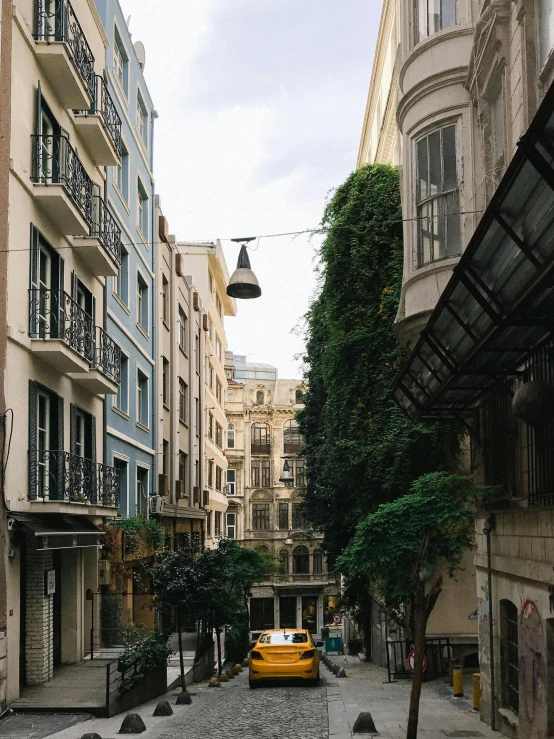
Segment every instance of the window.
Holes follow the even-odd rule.
[[[288,530],[289,526],[289,504],[285,502],[281,502],[279,505],[279,529],[284,530]]]
[[[519,714],[519,648],[518,625],[518,611],[516,606],[508,600],[502,600],[500,604],[501,660],[501,667],[502,703],[516,714]]]
[[[437,260],[460,254],[460,226],[458,181],[456,157],[456,145],[455,126],[451,125],[433,132],[417,141],[417,227],[418,231],[417,246],[417,266],[419,267]]]
[[[304,402],[304,393],[301,389],[297,389],[295,393],[295,404],[303,404]]]
[[[296,487],[305,487],[306,485],[305,463],[304,460],[297,460],[295,464],[296,470]]]
[[[149,199],[146,190],[142,184],[141,179],[138,180],[137,197],[137,227],[144,240],[148,240],[149,230],[149,210],[148,203]]]
[[[298,423],[293,419],[289,419],[284,424],[284,454],[296,454],[301,448],[303,444],[303,440],[298,429]]]
[[[270,460],[263,460],[261,464],[262,464],[262,476],[261,481],[262,487],[271,487],[271,477]]]
[[[487,106],[482,116],[483,128],[483,135],[485,147],[485,157],[486,197],[490,199],[503,174],[505,162],[505,125],[504,97],[501,82],[492,93],[486,96]],[[501,73],[497,73],[500,78]]]
[[[226,513],[226,537],[230,539],[237,539],[236,533],[237,535],[236,528],[236,513]]]
[[[169,476],[170,460],[170,454],[169,443],[167,440],[163,440],[162,447],[162,467],[163,475]]]
[[[256,404],[259,405],[264,405],[265,396],[263,391],[257,391],[256,394]]]
[[[116,396],[114,396],[114,407],[115,407],[127,415],[129,411],[129,359],[126,354],[121,353],[121,359],[120,382]]]
[[[187,405],[188,397],[188,386],[182,378],[179,378],[179,420],[187,425],[188,421],[188,409]]]
[[[165,324],[169,326],[169,285],[165,275],[162,275],[162,317]]]
[[[164,406],[169,407],[170,386],[169,367],[169,361],[164,357],[162,357],[162,400]]]
[[[251,454],[270,454],[270,433],[268,424],[262,423],[253,423],[251,429]]]
[[[226,473],[227,491],[227,495],[236,495],[236,469],[227,469]]]
[[[456,6],[455,0],[416,0],[416,18],[417,38],[416,43],[441,30],[456,25],[455,5]]]
[[[148,287],[146,282],[140,273],[137,273],[137,322],[140,327],[146,333],[148,333],[148,318],[149,314],[148,295]]]
[[[184,311],[180,305],[179,307],[179,346],[181,350],[185,353],[187,353],[187,344],[188,346],[187,338],[188,334],[187,329],[187,323],[188,319]]]
[[[208,537],[211,537],[212,533],[212,513],[210,510],[208,513],[207,511],[206,522],[206,533]]]
[[[137,422],[147,429],[149,426],[149,409],[148,386],[148,377],[138,369],[137,374]]]
[[[288,550],[284,549],[279,552],[279,559],[280,563],[284,570],[285,574],[289,575],[289,555]]]
[[[217,377],[216,379],[216,398],[217,400],[221,405],[222,401],[222,385],[219,379]]]
[[[255,530],[269,530],[270,526],[270,507],[268,503],[256,503],[252,505],[252,528]]]
[[[235,425],[230,423],[227,430],[227,449],[234,449],[235,447],[236,430]]]
[[[196,435],[199,436],[200,434],[200,410],[199,399],[195,397],[195,413]]]
[[[198,460],[196,460],[195,463],[195,470],[194,483],[195,487],[199,488],[200,478],[200,465]]]
[[[221,536],[221,512],[217,511],[215,513],[215,533],[214,531],[215,536]]]
[[[200,338],[199,334],[195,334],[195,360],[196,372],[200,375],[201,367],[200,344]]]
[[[216,490],[221,491],[222,491],[222,475],[223,471],[220,467],[216,465],[216,482],[215,486]]]
[[[222,316],[222,304],[220,299],[219,294],[216,294],[215,302],[216,304],[216,309],[220,317]]]
[[[121,262],[117,275],[114,279],[114,291],[116,294],[125,305],[128,305],[129,299],[129,254],[122,245],[121,250]]]
[[[214,466],[214,461],[209,459],[208,464],[208,486],[212,488],[213,488]]]
[[[215,343],[216,355],[221,362],[222,356],[222,347],[221,342],[219,338],[216,333]]]
[[[309,523],[307,519],[304,516],[302,509],[302,504],[298,503],[294,503],[292,506],[292,529],[304,529],[308,527]]]
[[[209,386],[212,390],[214,386],[214,371],[213,367],[211,363],[209,363],[208,376],[208,380]]]
[[[293,551],[293,574],[309,574],[309,552],[306,546],[301,545],[296,547]]]
[[[213,345],[214,336],[214,331],[213,322],[211,318],[211,317],[208,318],[209,326],[209,330],[208,332],[210,341],[211,341]]]
[[[313,552],[313,574],[323,574],[323,552],[318,549]]]
[[[120,164],[116,167],[115,178],[115,183],[124,201],[127,203],[129,202],[129,154],[122,140],[121,143],[121,157]]]
[[[539,0],[538,5],[539,50],[539,63],[542,69],[547,61],[554,45],[554,5],[553,0]]]
[[[113,72],[121,87],[126,96],[128,92],[128,58],[124,46],[117,28],[116,27],[114,36],[113,53]]]
[[[149,494],[149,485],[148,481],[149,473],[148,469],[137,465],[136,472],[136,495],[135,506],[136,510],[135,515],[146,513]]]
[[[273,629],[275,624],[275,611],[274,597],[269,598],[250,598],[250,630],[261,631],[268,629]]]
[[[132,514],[129,510],[128,489],[128,462],[118,458],[114,458],[113,462],[113,466],[118,475],[120,495],[120,511],[123,516],[128,516]]]
[[[213,277],[211,272],[209,271],[208,270],[208,275],[209,289],[210,293],[213,293]]]
[[[252,460],[251,465],[251,487],[260,487],[260,462],[257,460]]]
[[[209,438],[213,440],[214,426],[214,419],[213,415],[210,411],[208,414],[208,434]]]
[[[218,447],[222,448],[223,444],[222,438],[222,434],[223,430],[221,425],[217,422],[216,421],[215,432],[215,442]]]
[[[139,137],[146,147],[148,146],[148,112],[142,96],[140,92],[138,92],[137,97],[136,122],[136,131]]]
[[[179,450],[179,469],[178,467],[179,481],[186,487],[187,473],[187,454]]]

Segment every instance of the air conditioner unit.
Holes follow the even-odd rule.
[[[203,500],[202,504],[204,508],[205,507],[209,505],[209,500],[210,500],[209,496],[209,492],[208,490],[204,490],[203,493]]]
[[[164,502],[162,496],[156,495],[149,498],[149,510],[152,515],[158,515],[162,514]]]
[[[200,309],[200,297],[198,292],[194,290],[193,295],[193,307],[195,311],[199,311]]]
[[[111,581],[111,566],[109,560],[102,559],[98,561],[98,585],[109,585]]]
[[[166,218],[162,214],[159,217],[159,236],[163,241],[167,242],[169,234],[168,229],[168,223]]]
[[[185,484],[185,482],[181,480],[177,480],[175,483],[175,496],[177,500],[182,499],[186,497]]]
[[[175,270],[177,275],[181,277],[183,277],[183,259],[182,255],[178,254],[176,254],[175,259]]]
[[[162,474],[158,474],[158,496],[167,496],[169,493],[169,476]]]
[[[194,487],[193,488],[193,503],[196,504],[200,504],[200,488],[196,486]]]
[[[208,331],[209,329],[209,321],[208,316],[205,312],[203,315],[203,327],[204,331]]]

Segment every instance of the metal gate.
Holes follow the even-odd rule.
[[[425,639],[425,656],[427,660],[427,667],[424,673],[424,681],[432,680],[449,674],[450,662],[452,655],[449,638]],[[412,673],[408,665],[408,656],[413,649],[413,643],[409,640],[401,640],[397,641],[387,641],[387,666],[389,683],[394,680],[411,678]]]

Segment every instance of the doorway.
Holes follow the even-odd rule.
[[[302,628],[307,630],[312,634],[317,632],[317,607],[318,601],[317,597],[309,596],[302,596]]]
[[[280,628],[296,628],[297,619],[296,618],[296,604],[297,600],[296,596],[292,597],[280,597]]]
[[[61,561],[60,550],[53,550],[53,567],[55,571],[55,591],[52,597],[53,615],[53,667],[61,665],[62,661],[62,630],[61,585]]]

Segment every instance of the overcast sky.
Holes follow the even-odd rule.
[[[354,169],[370,77],[381,4],[378,0],[127,0],[120,0],[134,40],[141,40],[146,48],[145,77],[159,115],[155,133],[155,182],[170,229],[179,240],[229,238],[295,231],[319,225],[327,195]],[[278,366],[280,378],[300,377],[300,363],[294,357],[304,349],[302,337],[291,333],[306,310],[316,285],[313,258],[317,241],[291,236],[260,240],[258,249],[249,255],[263,290],[261,299],[238,302],[238,315],[225,323],[230,350]],[[235,266],[239,249],[229,241],[222,241],[230,274]]]

